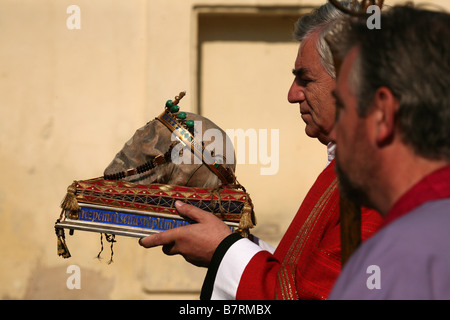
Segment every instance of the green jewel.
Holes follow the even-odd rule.
[[[186,119],[186,113],[184,112],[180,112],[177,116],[177,118],[181,119],[183,119],[181,120]]]
[[[194,127],[194,121],[192,120],[187,120],[186,123],[187,127],[190,128]]]
[[[174,113],[178,112],[179,110],[179,106],[177,105],[173,105],[170,109],[171,112]]]
[[[171,108],[173,105],[173,101],[172,100],[168,100],[166,103],[166,107],[169,108]]]

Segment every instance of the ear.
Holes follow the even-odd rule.
[[[395,130],[396,113],[399,107],[399,102],[395,97],[390,89],[386,87],[380,87],[376,91],[373,102],[374,107],[373,109],[374,113],[374,117],[376,129],[376,140],[377,144],[382,145],[386,144],[390,142],[394,136]]]

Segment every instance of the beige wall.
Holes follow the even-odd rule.
[[[136,239],[120,237],[114,247],[114,264],[108,265],[109,247],[105,246],[102,262],[94,258],[101,247],[98,234],[77,232],[66,238],[73,257],[65,261],[56,255],[56,239],[53,228],[66,187],[74,180],[100,176],[106,166],[135,130],[160,113],[166,100],[185,89],[188,95],[181,104],[185,111],[196,111],[199,104],[203,113],[225,129],[279,129],[279,169],[276,175],[264,176],[260,174],[262,163],[238,165],[237,177],[252,195],[259,221],[255,233],[276,244],[287,227],[308,188],[325,164],[326,151],[319,143],[305,137],[297,109],[285,101],[298,44],[290,40],[289,20],[323,1],[189,0],[73,0],[0,0],[0,250],[2,257],[0,264],[0,299],[93,298],[116,299],[196,298],[206,270],[189,266],[181,257],[165,257],[160,249],[146,250],[138,246]],[[81,271],[81,290],[69,290],[66,286],[68,265],[78,265]],[[66,25],[68,5],[77,4],[81,10],[81,29],[69,30]],[[221,23],[211,25],[211,14],[225,15]],[[244,23],[255,23],[245,35],[240,31],[249,30]],[[265,15],[257,14],[259,8],[266,8]],[[250,14],[252,18],[243,19],[242,13]],[[266,18],[274,28],[267,28]],[[434,1],[442,3],[449,7],[448,1]],[[236,16],[241,23],[232,23]],[[262,36],[258,30],[265,26]]]

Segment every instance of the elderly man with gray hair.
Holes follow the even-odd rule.
[[[196,224],[167,231],[141,239],[141,245],[148,248],[162,245],[165,253],[170,255],[181,254],[188,261],[199,266],[209,267],[202,290],[201,299],[326,299],[341,269],[341,256],[339,194],[337,178],[335,171],[334,146],[329,136],[334,124],[335,114],[334,98],[331,93],[335,86],[335,73],[332,56],[323,37],[344,14],[330,4],[326,4],[300,19],[296,24],[295,36],[301,43],[293,72],[295,78],[288,94],[288,100],[294,104],[298,104],[301,117],[306,124],[305,131],[309,137],[315,138],[328,147],[328,163],[307,194],[290,226],[276,249],[255,237],[251,239],[243,238],[237,234],[231,234],[228,228],[221,221],[197,208],[181,203],[176,204],[178,212],[182,215],[196,221]],[[381,216],[374,210],[362,210],[362,240],[367,239],[376,231],[381,221]]]

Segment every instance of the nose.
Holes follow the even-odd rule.
[[[300,103],[304,101],[306,99],[304,91],[304,87],[298,84],[296,80],[294,80],[288,92],[288,101],[291,103]]]

